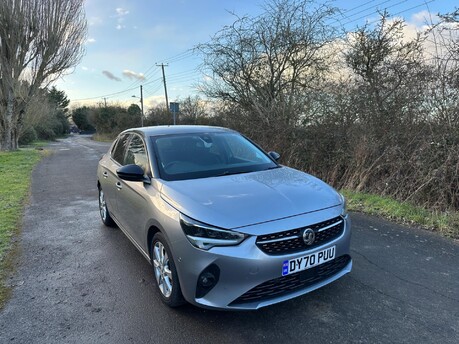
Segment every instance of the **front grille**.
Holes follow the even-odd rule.
[[[313,225],[267,235],[258,236],[256,242],[257,246],[265,253],[271,255],[277,255],[294,253],[314,248],[327,243],[333,240],[341,235],[344,229],[344,222],[343,217],[339,216],[329,220],[314,224]],[[306,245],[303,240],[302,234],[307,227],[313,230],[315,234],[315,239],[312,245]]]
[[[241,296],[229,305],[233,305],[266,300],[285,295],[295,291],[312,285],[320,282],[338,273],[348,264],[351,259],[350,255],[343,255],[331,261],[310,269],[297,273],[277,278],[263,283],[255,287]]]

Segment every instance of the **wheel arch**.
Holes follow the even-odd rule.
[[[148,252],[150,259],[150,263],[152,260],[151,243],[155,234],[159,232],[164,233],[160,229],[156,224],[152,224],[148,229],[147,236],[147,244]]]

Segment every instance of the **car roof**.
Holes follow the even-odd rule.
[[[223,132],[234,132],[233,130],[221,127],[210,126],[192,125],[171,125],[167,126],[157,126],[143,127],[127,129],[122,133],[133,132],[138,132],[142,133],[146,136],[154,136],[175,134],[198,133]]]

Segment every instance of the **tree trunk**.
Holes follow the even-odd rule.
[[[46,87],[66,70],[76,65],[83,56],[87,25],[84,10],[84,0],[0,0],[0,96],[1,100],[0,123],[0,151],[6,151],[18,149],[18,137],[26,107],[31,98],[43,85]]]
[[[18,149],[18,134],[17,125],[14,114],[14,95],[12,90],[9,90],[7,102],[6,111],[4,118],[4,122],[3,131],[1,132],[0,143],[0,151],[9,151]]]

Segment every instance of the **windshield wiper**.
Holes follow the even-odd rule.
[[[249,173],[257,171],[258,170],[240,171],[236,171],[234,172],[226,170],[227,171],[225,171],[221,173],[216,175],[217,176],[222,176],[233,175],[240,174]],[[277,166],[273,166],[266,169],[265,170],[270,170],[279,168],[283,167],[280,165],[275,165]],[[259,170],[262,171],[264,171],[263,170]]]
[[[232,172],[227,170],[219,174],[216,175],[219,176],[223,176],[232,175],[248,173],[252,172],[254,171],[238,171]]]

